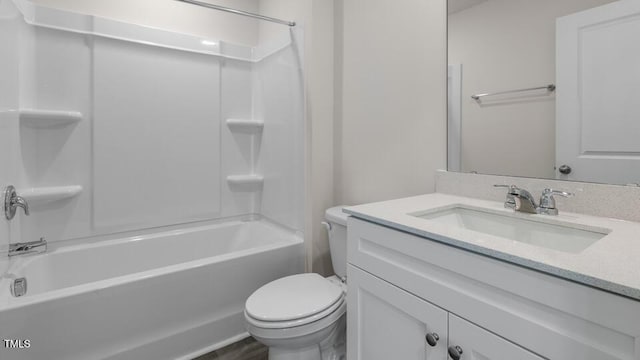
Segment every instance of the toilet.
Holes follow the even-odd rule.
[[[347,237],[346,224],[348,215],[342,212],[342,205],[328,209],[325,213],[326,222],[322,223],[327,227],[329,234],[331,259],[336,275],[326,278],[314,273],[297,274],[278,279],[267,284],[258,289],[247,299],[244,311],[247,331],[257,340],[269,347],[269,360],[346,360],[346,246]]]

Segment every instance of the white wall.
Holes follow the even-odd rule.
[[[326,208],[340,204],[352,204],[430,192],[434,189],[433,170],[446,167],[446,49],[446,1],[405,1],[402,7],[395,2],[354,0],[335,1],[319,0],[260,0],[260,12],[266,15],[297,21],[305,32],[304,62],[306,87],[307,179],[307,203],[305,233],[312,235],[308,247],[308,269],[323,274],[332,273],[327,235],[321,224]],[[260,40],[265,41],[276,29],[275,25],[260,23]],[[391,15],[388,23],[379,21],[399,7],[403,9]],[[376,36],[385,37],[389,42],[383,48]],[[362,77],[370,77],[369,83],[358,82]]]
[[[530,94],[541,95],[504,99],[498,101],[484,100],[481,106],[470,98],[471,94],[541,86],[555,82],[555,18],[607,3],[614,0],[490,0],[449,16],[449,64],[462,64],[462,171],[469,172],[549,178],[555,178],[555,99],[553,95],[547,96],[544,91]]]
[[[434,188],[434,170],[446,167],[446,0],[421,1],[417,0],[387,1],[383,0],[345,0],[343,11],[342,78],[341,117],[337,123],[338,152],[336,170],[341,181],[337,188],[337,201],[349,204],[356,204],[432,192]]]
[[[114,19],[129,23],[160,28],[167,30],[174,31],[246,45],[256,45],[258,40],[258,21],[249,18],[204,8],[173,0],[62,0],[32,0],[33,3],[76,12]],[[252,12],[258,12],[258,0],[216,0],[208,2],[215,4]]]

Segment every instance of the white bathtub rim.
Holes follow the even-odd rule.
[[[290,236],[294,234],[292,230],[284,228],[265,219],[251,220],[232,219],[222,222],[218,222],[211,224],[186,224],[188,227],[182,226],[177,228],[148,232],[155,229],[147,229],[145,233],[140,234],[126,235],[119,237],[96,241],[65,245],[60,245],[52,247],[52,251],[48,251],[46,254],[71,252],[81,250],[100,247],[116,245],[122,243],[134,242],[164,237],[177,236],[208,230],[238,225],[258,223],[268,227],[273,227]]]
[[[225,226],[235,223],[242,223],[259,222],[280,229],[284,232],[291,233],[299,233],[294,230],[274,222],[258,214],[249,214],[224,218],[204,220],[199,220],[183,223],[152,227],[148,228],[131,230],[105,234],[99,234],[86,237],[82,237],[62,240],[53,240],[48,243],[48,249],[52,250],[65,249],[80,249],[85,246],[89,247],[101,244],[111,244],[128,239],[152,235],[170,233],[177,231],[193,229],[212,228],[220,226]]]
[[[126,243],[165,237],[178,236],[196,232],[211,230],[238,225],[257,224],[273,228],[289,237],[302,237],[301,233],[283,226],[263,217],[252,214],[253,215],[238,217],[234,217],[223,219],[217,219],[213,221],[201,221],[133,231],[113,234],[110,234],[106,237],[102,236],[87,238],[82,238],[60,242],[53,242],[47,244],[48,249],[46,253],[38,255],[28,255],[11,259],[7,257],[6,252],[0,254],[7,265],[7,271],[0,275],[0,281],[7,275],[20,270],[34,261],[48,255],[65,253],[111,246]]]
[[[125,275],[77,285],[49,291],[33,295],[27,295],[19,298],[13,297],[5,288],[1,294],[5,294],[4,299],[0,299],[0,312],[7,311],[17,308],[33,305],[84,293],[97,292],[104,291],[116,285],[123,285],[141,281],[173,273],[186,271],[216,263],[232,260],[241,257],[249,256],[255,254],[279,249],[304,243],[300,236],[291,236],[279,242],[243,250],[185,262]],[[5,276],[0,282],[0,286],[9,286],[10,277]],[[43,254],[32,257],[47,256],[50,254]],[[11,268],[6,274],[11,276]]]
[[[29,255],[15,258],[13,262],[10,262],[6,273],[8,275],[20,270],[42,257],[52,255],[111,246],[120,244],[166,237],[178,236],[201,231],[209,230],[254,222],[266,224],[266,226],[275,226],[272,223],[263,219],[251,221],[237,219],[233,219],[225,222],[218,222],[211,224],[201,224],[194,226],[183,227],[168,229],[157,229],[160,231],[147,232],[154,229],[146,229],[147,233],[131,234],[122,236],[99,241],[94,241],[69,244],[58,244],[55,242],[47,244],[48,249],[46,253],[37,255]]]

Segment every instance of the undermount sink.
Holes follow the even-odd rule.
[[[446,225],[460,228],[537,246],[570,253],[579,253],[608,234],[610,230],[597,228],[587,229],[579,228],[572,224],[559,222],[554,219],[554,224],[522,218],[507,214],[503,214],[460,206],[453,206],[448,208],[427,212],[413,213],[409,215]]]

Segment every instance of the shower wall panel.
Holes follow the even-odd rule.
[[[254,67],[254,108],[258,117],[263,118],[265,122],[258,162],[259,172],[264,174],[264,185],[261,203],[262,214],[271,219],[293,229],[303,230],[303,214],[304,184],[304,109],[302,67],[298,50],[303,47],[301,30],[295,29],[287,39],[289,43],[293,38],[293,43],[266,56]]]
[[[99,38],[94,42],[94,91],[93,134],[94,224],[97,229],[124,229],[166,225],[219,217],[221,207],[220,194],[220,63],[216,57]]]
[[[19,12],[5,1],[0,1],[0,48],[3,54],[0,58],[0,103],[0,132],[3,136],[2,141],[2,151],[0,151],[0,186],[16,180],[18,164],[15,152],[18,146],[18,131],[17,114],[11,110],[16,108],[18,103],[19,73],[19,39],[21,32],[22,20]],[[15,231],[16,226],[12,226],[7,222],[1,221],[0,226],[0,253],[7,251],[12,231]],[[9,262],[0,259],[0,275],[4,272]]]

